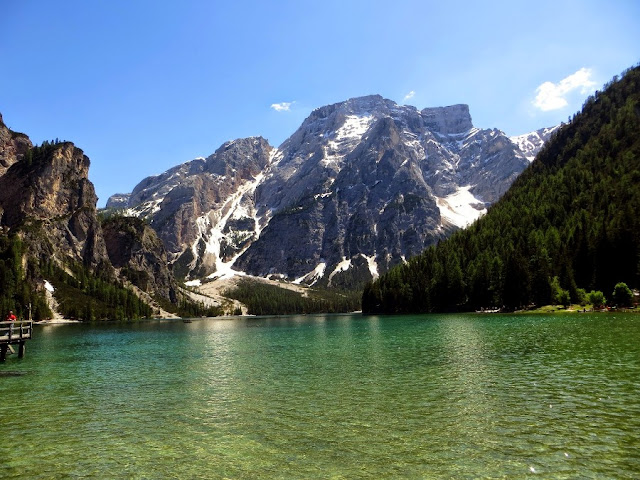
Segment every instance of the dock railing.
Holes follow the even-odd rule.
[[[15,344],[19,345],[18,357],[23,358],[25,351],[25,341],[32,338],[33,330],[33,321],[2,321],[0,324],[0,361],[6,360],[6,355],[11,345]]]

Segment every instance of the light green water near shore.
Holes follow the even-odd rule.
[[[325,316],[179,321],[149,321],[132,324],[42,326],[37,328],[23,360],[11,357],[0,367],[0,375],[16,371],[25,375],[0,377],[0,478],[214,478],[568,478],[636,478],[640,473],[640,314],[578,314],[561,316],[447,315],[393,317]]]

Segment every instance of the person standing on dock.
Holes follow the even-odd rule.
[[[16,316],[12,313],[14,312],[10,311],[9,312],[6,317],[6,321],[16,321]]]

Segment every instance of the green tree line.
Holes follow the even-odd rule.
[[[315,313],[336,313],[357,311],[360,307],[361,291],[346,291],[319,289],[309,289],[306,296],[291,290],[253,280],[246,279],[238,283],[237,287],[225,292],[225,296],[235,299],[248,306],[248,314],[260,315],[310,314]]]
[[[586,101],[581,112],[556,132],[528,169],[521,174],[501,200],[491,207],[486,215],[467,229],[459,232],[367,285],[363,294],[362,307],[364,312],[405,313],[478,309],[482,307],[501,306],[512,308],[534,304],[543,305],[551,303],[558,288],[566,290],[572,300],[578,298],[582,289],[611,292],[619,281],[636,288],[640,283],[640,128],[640,66],[629,70]]]
[[[0,235],[0,320],[3,320],[10,309],[20,319],[28,319],[30,314],[35,321],[50,317],[51,312],[46,302],[43,290],[39,292],[31,288],[30,284],[25,281],[26,273],[23,267],[23,258],[25,251],[25,247],[19,235]],[[27,271],[33,271],[36,266],[30,261],[27,265]]]

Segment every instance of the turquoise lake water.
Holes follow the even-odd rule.
[[[11,356],[0,368],[0,478],[135,478],[145,479],[398,478],[523,478],[592,479],[635,478],[640,477],[640,315],[608,313],[555,316],[458,315],[386,317],[348,316],[315,316],[220,319],[197,319],[187,324],[180,321],[148,321],[126,324],[37,326],[24,360]]]

